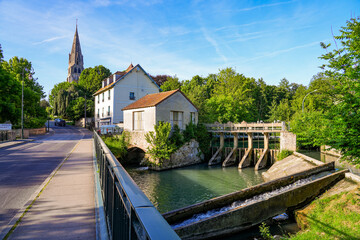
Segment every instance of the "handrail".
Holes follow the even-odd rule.
[[[286,131],[286,126],[285,122],[266,123],[260,122],[262,123],[248,123],[244,122],[240,123],[234,123],[228,122],[230,123],[222,124],[218,123],[212,124],[205,124],[206,127],[209,132],[279,132]]]
[[[146,196],[136,184],[127,172],[114,156],[98,134],[94,130],[94,140],[97,162],[99,169],[99,174],[101,190],[109,235],[111,239],[180,239],[171,227],[157,210]]]

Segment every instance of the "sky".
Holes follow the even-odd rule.
[[[192,1],[148,0],[85,0],[81,1],[53,0],[0,0],[0,42],[6,61],[14,56],[23,57],[32,62],[35,74],[47,95],[56,84],[67,80],[68,54],[70,53],[77,19],[79,36],[83,55],[85,68],[103,65],[113,72],[125,70],[131,63],[140,65],[151,75],[165,74],[177,77],[181,80],[186,80],[198,75],[205,77],[212,73],[218,73],[220,69],[231,67],[247,77],[262,78],[268,85],[278,85],[282,77],[299,84],[308,85],[313,76],[322,70],[318,68],[323,62],[318,58],[326,52],[320,47],[320,42],[333,43],[333,35],[338,35],[340,27],[346,25],[346,21],[360,13],[360,0],[289,0],[263,1],[231,0],[227,1],[197,0]]]

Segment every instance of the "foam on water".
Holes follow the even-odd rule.
[[[210,210],[205,213],[196,214],[192,217],[182,222],[171,225],[173,229],[184,226],[216,215],[217,215],[236,208],[241,207],[261,201],[266,200],[276,195],[280,194],[289,190],[293,188],[301,186],[306,184],[312,181],[312,178],[305,178],[307,179],[302,179],[297,181],[293,183],[275,190],[261,194],[245,200],[243,201],[236,201],[229,205],[222,208]]]

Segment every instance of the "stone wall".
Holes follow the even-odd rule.
[[[16,138],[21,138],[21,129],[16,129],[14,130],[16,133]],[[29,137],[29,129],[24,129],[24,139],[30,138]]]
[[[40,128],[28,129],[30,137],[32,135],[38,135],[45,134],[46,132],[46,128],[44,127],[42,128]]]
[[[130,131],[128,132],[130,137],[129,144],[130,145],[129,148],[136,147],[141,149],[145,152],[146,152],[148,147],[150,147],[150,144],[146,142],[145,137],[146,132],[144,131]]]
[[[162,170],[181,167],[196,164],[201,162],[203,158],[203,156],[200,151],[199,148],[199,144],[196,140],[191,140],[191,141],[185,144],[174,153],[171,156],[169,160],[165,160],[162,165],[161,167],[152,167],[152,169],[157,170]]]
[[[290,132],[289,132],[284,131],[280,133],[280,151],[285,150],[296,151],[296,135]]]

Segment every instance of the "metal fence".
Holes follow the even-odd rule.
[[[180,239],[170,226],[132,179],[126,171],[117,160],[96,132],[94,132],[94,139],[97,161],[99,169],[99,174],[101,190],[109,235],[111,239]]]

